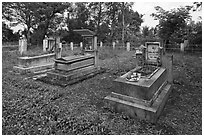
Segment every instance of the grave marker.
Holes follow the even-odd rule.
[[[48,39],[46,37],[43,41],[43,51],[46,52],[48,47]]]
[[[19,44],[19,51],[21,55],[25,53],[26,53],[27,49],[27,40],[24,35],[21,39],[20,37]]]

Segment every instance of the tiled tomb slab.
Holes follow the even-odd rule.
[[[52,69],[54,64],[55,53],[50,53],[52,54],[47,54],[39,56],[29,57],[19,57],[18,60],[18,64],[12,68],[14,69],[14,70],[21,73],[35,73],[35,72],[44,70],[48,69]]]

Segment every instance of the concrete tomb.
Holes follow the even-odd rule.
[[[28,57],[29,56],[22,57],[18,57],[18,64],[12,68],[17,72],[18,72],[22,74],[31,73],[37,73],[48,69],[48,70],[53,68],[54,63],[55,53],[49,53],[51,54],[46,54],[38,56]]]
[[[59,44],[60,40],[59,38],[56,39],[52,38],[48,38],[46,37],[43,41],[43,51],[45,52],[54,50],[55,53],[47,53],[42,55],[29,57],[29,56],[18,57],[18,63],[17,65],[13,67],[14,71],[18,72],[22,74],[35,73],[33,74],[44,73],[52,69],[53,69],[54,63],[54,59],[57,58],[61,58],[62,45],[60,42]]]
[[[88,30],[84,29],[82,30],[73,30],[83,35],[88,35],[89,37],[92,36],[94,41],[93,44],[94,44],[93,49],[94,47],[93,53],[86,53],[86,50],[85,51],[82,55],[67,56],[67,57],[56,58],[54,61],[54,70],[47,72],[47,76],[43,78],[41,78],[42,81],[53,84],[62,86],[66,86],[88,78],[97,74],[101,72],[101,70],[98,66],[98,60],[97,41],[97,37],[93,35]],[[84,46],[84,44],[81,45]],[[82,50],[84,49],[83,47]]]
[[[162,49],[159,42],[147,42],[143,51],[142,52],[142,56],[145,58],[144,63],[139,64],[142,66],[137,66],[132,70],[114,80],[114,91],[110,95],[105,98],[117,112],[123,112],[133,118],[138,118],[147,120],[151,122],[156,122],[160,115],[164,107],[172,88],[172,59],[162,54]],[[136,51],[140,56],[141,51]]]

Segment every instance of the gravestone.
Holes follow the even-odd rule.
[[[19,51],[21,55],[25,53],[26,53],[27,49],[27,40],[25,36],[23,36],[23,37],[19,39]]]
[[[61,56],[62,50],[62,43],[58,43],[60,44],[57,44],[56,51],[56,59],[63,57]]]
[[[46,52],[48,47],[48,40],[46,36],[45,39],[43,41],[43,51]]]

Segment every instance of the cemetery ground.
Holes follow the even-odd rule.
[[[104,98],[112,92],[113,80],[133,68],[135,63],[134,51],[127,52],[122,50],[99,49],[99,65],[107,70],[103,73],[75,84],[65,87],[55,86],[31,79],[27,79],[28,76],[24,75],[20,75],[13,72],[13,67],[17,62],[17,52],[6,52],[2,51],[2,134],[55,134],[102,134],[100,135],[109,134],[122,134],[124,135],[135,134],[202,134],[202,61],[201,54],[179,53],[167,53],[169,54],[174,54],[173,71],[174,80],[172,92],[161,115],[156,124],[152,124],[146,121],[137,119],[131,119],[124,114],[120,114],[113,111],[109,105],[105,103]]]

